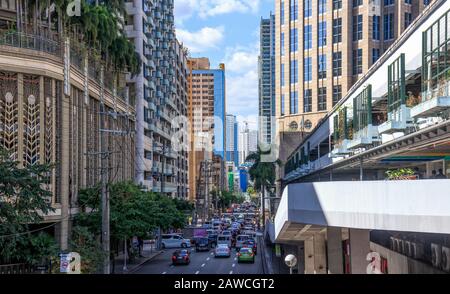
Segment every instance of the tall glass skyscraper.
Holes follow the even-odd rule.
[[[274,140],[275,124],[274,118],[275,116],[275,17],[272,13],[268,19],[261,19],[260,28],[260,44],[259,69],[259,133],[258,138],[261,143],[269,144]]]
[[[239,163],[238,152],[238,124],[236,118],[236,116],[231,114],[227,114],[226,117],[226,135],[227,133],[226,140],[226,161],[229,162],[233,162],[235,167],[238,167]]]

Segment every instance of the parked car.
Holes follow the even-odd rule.
[[[191,241],[188,239],[184,239],[181,235],[177,234],[164,234],[163,236],[162,234],[161,244],[163,249],[168,248],[177,248],[181,247],[182,248],[186,248],[191,247]]]
[[[173,265],[182,264],[186,264],[186,265],[190,263],[190,253],[188,250],[184,249],[180,250],[176,250],[173,254],[172,257],[172,263]]]
[[[254,263],[255,261],[255,256],[252,249],[247,247],[244,247],[243,249],[242,247],[238,254],[238,263],[245,262],[249,262]]]
[[[196,243],[195,248],[197,252],[200,251],[209,251],[210,247],[210,243],[208,238],[206,237],[201,237],[197,239]]]
[[[215,257],[230,257],[231,255],[231,249],[225,244],[218,244],[218,245],[215,249]]]
[[[241,250],[240,249],[243,245],[245,241],[246,241],[251,237],[247,235],[238,235],[236,239],[236,243],[235,246],[237,251]]]

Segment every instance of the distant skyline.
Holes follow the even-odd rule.
[[[220,63],[225,63],[226,73],[226,91],[227,97],[226,112],[237,116],[238,122],[249,121],[249,129],[257,129],[258,109],[258,66],[259,44],[259,26],[261,17],[268,18],[270,11],[274,11],[274,0],[175,0],[175,21],[177,38],[188,48],[192,57],[209,57],[212,68],[218,68]]]

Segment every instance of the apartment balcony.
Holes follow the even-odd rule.
[[[345,139],[335,144],[334,148],[331,152],[331,156],[334,157],[339,157],[347,155],[351,153],[351,152],[348,148],[348,147],[350,140]]]
[[[439,116],[444,112],[450,110],[450,81],[442,82],[434,88],[422,94],[422,102],[417,105],[411,109],[411,116],[414,118],[422,118],[435,117]]]
[[[153,49],[155,49],[155,44],[153,39],[151,38],[150,37],[147,41],[147,44]]]
[[[164,98],[164,102],[167,106],[168,105],[175,110],[177,110],[177,107],[173,100],[170,98],[166,98],[168,97]]]
[[[162,14],[158,11],[155,11],[154,15],[156,19],[161,19],[162,18]]]
[[[168,182],[164,182],[163,187],[163,193],[172,193],[177,192],[177,187],[178,187],[177,183]],[[153,192],[157,193],[161,193],[161,182],[159,181],[154,181],[153,186]]]
[[[388,114],[388,120],[382,124],[378,126],[378,130],[379,134],[392,134],[397,132],[401,132],[410,127],[414,126],[414,122],[411,116],[411,109],[405,105],[401,105],[400,107],[393,111]]]
[[[152,69],[156,69],[156,67],[154,61],[151,59],[149,59],[147,63],[148,66]]]
[[[154,82],[153,82],[151,79],[148,83],[150,89],[155,90],[156,90],[156,86]]]
[[[157,108],[153,101],[148,101],[148,103],[149,109],[155,112],[157,111]]]
[[[171,121],[171,117],[168,115],[169,114],[163,111],[158,111],[158,116],[170,123]]]
[[[152,57],[152,51],[149,47],[145,46],[144,49],[144,54],[148,60],[149,59]]]
[[[138,11],[139,10],[135,7],[133,2],[125,2],[125,10],[128,16],[129,15],[135,15]]]
[[[347,148],[349,149],[353,149],[362,148],[381,142],[381,140],[378,133],[378,127],[370,124],[369,125],[362,129],[354,133],[353,136],[354,139],[349,142]]]

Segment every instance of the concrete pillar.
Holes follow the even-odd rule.
[[[327,252],[328,274],[343,274],[344,272],[343,258],[342,241],[342,232],[341,228],[335,227],[327,227]]]
[[[325,239],[324,235],[320,234],[315,234],[314,236],[304,241],[305,247],[304,245],[305,267],[305,274],[326,274],[327,270],[326,269],[326,248]]]
[[[367,274],[366,269],[369,262],[366,259],[367,255],[370,251],[370,230],[353,229],[349,229],[350,254],[350,269],[352,274]]]

